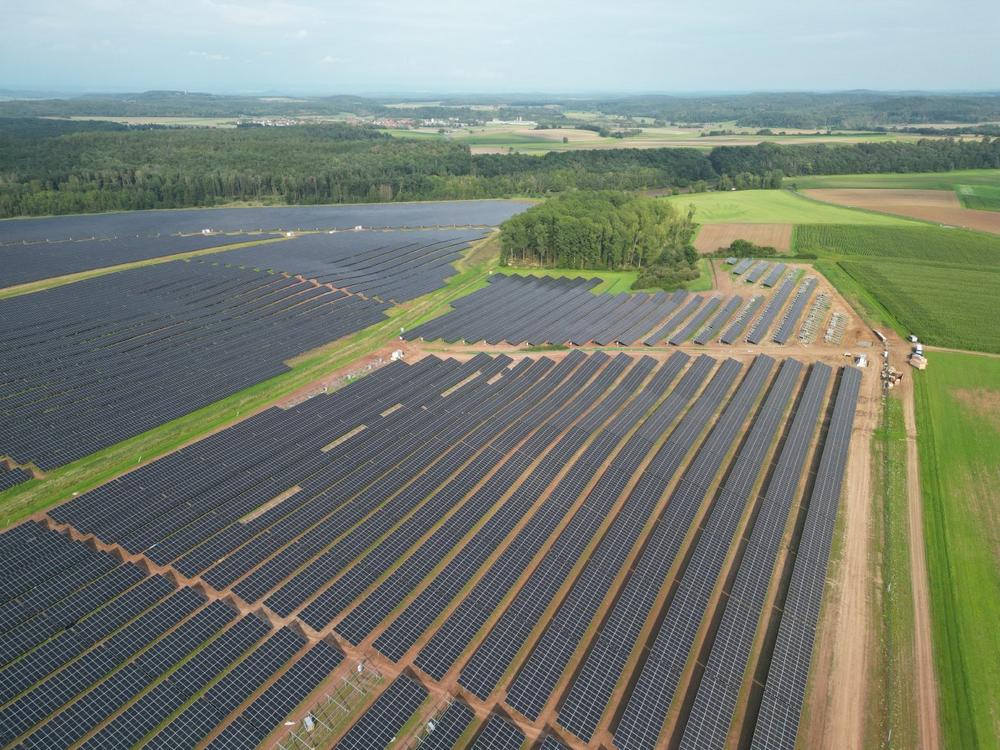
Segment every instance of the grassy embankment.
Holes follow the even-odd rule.
[[[936,672],[938,677],[943,748],[994,748],[1000,746],[1000,629],[996,626],[1000,619],[1000,358],[936,352],[926,372],[916,374],[916,413]]]
[[[171,451],[192,440],[233,423],[316,380],[348,366],[352,362],[390,344],[398,335],[400,327],[410,328],[446,312],[451,301],[485,285],[488,272],[498,264],[497,237],[493,235],[474,246],[470,253],[455,264],[457,272],[442,289],[391,309],[386,320],[354,334],[302,355],[288,362],[291,370],[140,435],[49,472],[43,480],[31,481],[15,487],[0,495],[0,529],[28,516],[96,486],[142,463]]]

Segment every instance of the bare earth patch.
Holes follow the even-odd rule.
[[[951,226],[958,226],[980,231],[1000,234],[1000,212],[975,210],[962,207],[954,191],[938,190],[869,189],[809,189],[802,192],[805,196],[821,201],[851,208],[857,208],[909,217]]]
[[[720,248],[728,247],[734,240],[743,239],[760,246],[771,246],[780,251],[791,251],[792,224],[766,224],[734,223],[732,224],[707,224],[700,227],[694,242],[695,248],[701,253],[711,253]]]
[[[956,399],[973,413],[987,419],[993,427],[1000,431],[1000,391],[981,388],[974,389],[954,389],[952,393]]]

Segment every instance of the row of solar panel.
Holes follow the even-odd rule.
[[[10,583],[0,599],[0,742],[27,748],[63,748],[80,743],[87,748],[126,748],[147,739],[152,747],[192,747],[222,728],[212,745],[216,747],[256,747],[331,674],[344,657],[336,647],[322,641],[311,644],[298,631],[285,627],[272,634],[272,624],[255,615],[240,615],[223,600],[210,600],[196,588],[178,587],[171,578],[148,574],[136,565],[30,521],[0,535],[5,562],[32,573],[26,577],[6,569]],[[232,713],[253,698],[240,713]]]
[[[110,275],[0,302],[0,313],[11,327],[0,349],[0,451],[21,463],[32,461],[43,469],[54,468],[152,428],[287,370],[286,359],[383,320],[385,305],[289,278],[190,262],[175,262]]]
[[[0,463],[0,492],[4,491],[33,478],[32,474],[23,468],[17,467],[11,469],[7,468],[5,464]]]
[[[479,229],[393,232],[346,232],[301,235],[290,240],[253,246],[205,256],[204,261],[238,265],[250,268],[268,269],[299,275],[355,293],[388,301],[404,302],[441,288],[447,277],[456,273],[452,265],[472,242],[484,237],[487,230]]]

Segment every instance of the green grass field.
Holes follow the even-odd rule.
[[[981,269],[911,262],[843,261],[838,265],[883,305],[899,324],[899,333],[914,332],[926,343],[944,347],[989,352],[1000,352],[1000,328],[995,325],[997,317],[997,302],[1000,298],[1000,269]]]
[[[1000,358],[935,352],[926,372],[916,374],[916,405],[928,570],[930,584],[934,648],[944,748],[1000,748],[1000,627],[1000,471]]]
[[[808,224],[794,227],[792,246],[796,252],[817,254],[823,257],[858,257],[911,259],[931,262],[978,266],[1000,267],[1000,236],[959,229],[949,229],[927,225],[915,225],[891,227],[873,226]]]
[[[964,184],[957,186],[956,191],[961,202],[968,209],[1000,211],[1000,185],[973,185]]]
[[[595,294],[607,293],[616,294],[623,292],[632,292],[632,285],[640,275],[634,271],[606,271],[573,269],[500,267],[496,271],[509,275],[514,274],[535,276],[599,278],[603,281],[591,290]],[[697,262],[701,273],[698,279],[685,283],[684,288],[693,292],[710,290],[714,287],[710,260],[702,258]],[[657,292],[656,288],[638,291]]]
[[[713,192],[670,196],[663,199],[673,202],[679,210],[686,210],[689,205],[695,205],[695,221],[704,224],[733,223],[848,224],[887,226],[920,226],[920,223],[894,216],[844,208],[807,199],[786,190],[747,190],[747,191]]]
[[[856,174],[788,177],[785,181],[798,189],[817,188],[881,188],[955,190],[961,185],[1000,186],[1000,169],[983,169],[979,170],[959,170],[947,172],[886,174]]]
[[[872,577],[872,601],[874,609],[874,622],[878,623],[877,649],[873,655],[871,693],[875,698],[867,717],[865,747],[883,747],[891,732],[892,747],[913,748],[918,747],[918,730],[914,664],[912,657],[914,646],[914,617],[909,556],[906,435],[902,401],[898,398],[886,398],[881,421],[872,439],[872,500],[873,544],[881,575]]]

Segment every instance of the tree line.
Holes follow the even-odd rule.
[[[450,142],[394,138],[370,128],[338,124],[276,128],[226,129],[135,129],[107,123],[0,118],[0,217],[117,210],[211,206],[234,202],[307,204],[539,196],[574,190],[721,189],[776,188],[800,175],[948,170],[1000,167],[1000,138],[961,141],[933,139],[912,142],[794,145],[763,144],[746,147],[717,147],[708,152],[690,148],[578,150],[544,155],[472,155],[466,146]]]

